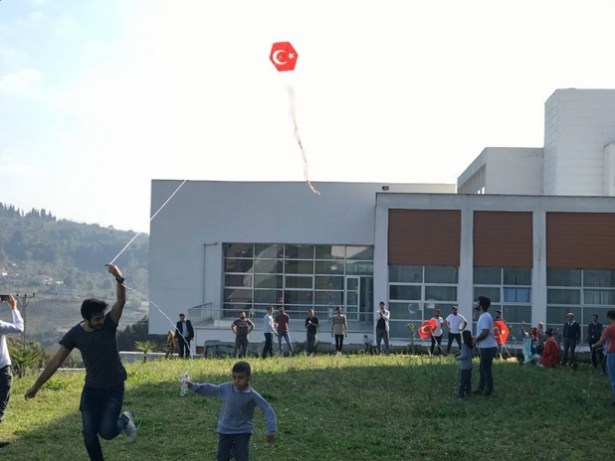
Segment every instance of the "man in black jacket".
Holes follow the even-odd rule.
[[[602,332],[603,328],[602,324],[598,320],[598,314],[592,314],[591,318],[592,320],[588,325],[588,342],[590,347],[591,355],[591,362],[594,368],[598,368],[597,367],[599,363],[601,367],[604,374],[606,372],[604,356],[603,348],[593,348],[592,346],[600,339]]]
[[[574,366],[575,358],[575,352],[576,346],[580,339],[580,325],[574,320],[574,316],[571,312],[566,315],[566,322],[564,323],[563,334],[563,355],[561,365],[565,365],[568,363]],[[570,361],[569,359],[570,354]]]
[[[179,354],[179,358],[189,358],[191,354],[190,351],[190,342],[194,337],[194,331],[192,326],[191,321],[186,319],[184,314],[180,312],[179,318],[181,319],[177,322],[176,327],[175,336],[178,342]]]

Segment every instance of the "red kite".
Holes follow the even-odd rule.
[[[509,329],[503,320],[494,320],[494,326],[493,333],[495,337],[497,344],[501,345],[505,344],[509,335]]]
[[[290,42],[277,42],[272,45],[270,56],[271,61],[278,71],[290,71],[294,70],[298,58],[298,54]]]
[[[437,324],[435,319],[431,319],[429,320],[425,320],[418,329],[418,333],[420,338],[422,339],[426,339],[432,336],[433,331],[437,328]]]

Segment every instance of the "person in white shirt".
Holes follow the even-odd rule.
[[[473,343],[478,347],[480,358],[479,369],[480,375],[478,387],[474,393],[479,395],[490,396],[493,392],[493,387],[492,364],[497,352],[497,342],[493,333],[493,318],[488,312],[491,302],[489,298],[480,295],[474,309],[480,313],[476,328],[476,336]]]
[[[7,302],[12,312],[12,323],[0,321],[0,423],[2,422],[9,400],[12,383],[11,362],[9,351],[5,335],[12,334],[22,333],[24,329],[24,323],[21,315],[17,307],[17,300],[10,294],[6,295],[1,295],[0,303]],[[0,441],[0,448],[9,444],[5,441]]]
[[[442,327],[445,321],[441,316],[441,312],[439,309],[435,309],[433,318],[431,319],[436,321],[436,327],[431,334],[431,338],[430,355],[439,355],[443,350],[441,344],[443,333],[443,329]],[[437,349],[435,349],[436,343],[437,345]]]
[[[384,339],[385,352],[387,355],[390,353],[389,332],[389,327],[390,311],[385,307],[385,303],[381,301],[379,304],[379,310],[375,313],[376,329],[376,342],[377,350],[380,355],[381,351],[381,343]]]
[[[275,323],[273,317],[273,306],[269,306],[265,315],[263,319],[263,330],[265,337],[265,343],[264,347],[262,351],[262,359],[266,358],[268,356],[273,357],[273,337],[274,333],[277,337],[277,332],[275,327]]]
[[[458,344],[459,350],[461,350],[461,335],[462,331],[466,328],[467,324],[466,319],[462,315],[458,313],[458,307],[454,305],[451,309],[451,313],[446,319],[446,324],[449,330],[448,336],[448,340],[447,349],[446,353],[449,354],[450,352],[453,340],[456,340]]]

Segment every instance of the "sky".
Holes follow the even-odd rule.
[[[615,88],[612,25],[615,14],[615,0],[411,0],[0,0],[0,202],[25,210],[44,209],[58,218],[149,233],[151,181],[155,179],[247,181],[305,181],[304,160],[294,134],[293,115],[307,160],[308,177],[318,189],[318,181],[401,183],[453,183],[486,146],[543,147],[544,102],[557,88]],[[295,71],[278,72],[268,58],[273,42],[290,41],[298,54]]]

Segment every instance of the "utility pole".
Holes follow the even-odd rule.
[[[25,293],[20,296],[20,294],[16,294],[16,297],[20,302],[22,309],[21,308],[22,317],[24,322],[24,326],[23,331],[21,335],[22,343],[22,349],[25,350],[26,346],[26,309],[31,300],[35,297],[35,293]]]

